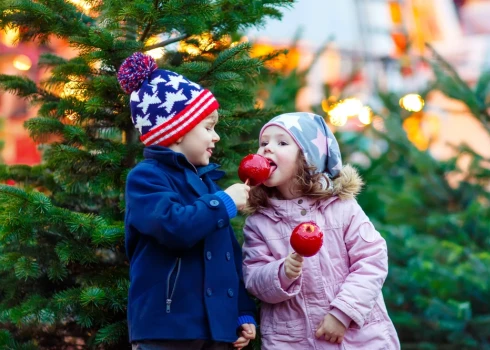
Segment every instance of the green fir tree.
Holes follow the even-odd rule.
[[[178,72],[212,90],[220,103],[221,120],[218,129],[221,139],[214,161],[224,164],[224,169],[233,172],[242,156],[254,148],[240,137],[271,114],[271,110],[254,108],[257,85],[264,58],[250,58],[250,43],[238,43],[239,32],[253,26],[261,26],[267,18],[281,18],[280,9],[291,5],[293,0],[85,0],[92,9],[87,13],[67,0],[3,0],[0,5],[0,28],[20,28],[20,41],[47,42],[52,37],[62,38],[79,51],[76,57],[67,59],[50,54],[42,55],[38,64],[51,71],[49,78],[37,84],[25,77],[0,75],[0,88],[23,97],[40,108],[37,116],[24,124],[32,138],[43,143],[43,163],[36,166],[0,166],[0,180],[14,179],[19,186],[0,186],[0,349],[69,349],[77,348],[128,349],[126,310],[128,283],[128,266],[124,252],[124,189],[127,172],[141,159],[142,147],[130,118],[129,97],[122,92],[116,78],[117,69],[125,58],[137,51],[164,50],[164,55],[158,62],[160,67]]]

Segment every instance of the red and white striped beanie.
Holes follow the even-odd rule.
[[[174,72],[157,68],[156,63],[152,57],[138,52],[125,59],[118,72],[118,80],[123,90],[130,95],[130,104],[132,121],[141,134],[140,140],[147,146],[158,145],[167,147],[178,140],[219,107],[218,102],[210,91]]]

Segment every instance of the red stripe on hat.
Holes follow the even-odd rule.
[[[141,136],[140,139],[146,146],[156,145],[168,146],[177,141],[177,140],[188,132],[211,113],[219,107],[219,105],[217,101],[209,90],[203,90],[203,92],[199,95],[184,109],[179,113],[154,129]]]
[[[215,110],[219,107],[217,102],[213,96],[207,100],[197,111],[192,111],[192,117],[188,118],[182,123],[175,128],[171,130],[170,129],[168,133],[164,133],[162,137],[152,142],[152,144],[159,144],[164,145],[161,143],[170,144],[175,142],[179,138],[184,135]],[[173,141],[170,143],[167,139],[171,139]]]

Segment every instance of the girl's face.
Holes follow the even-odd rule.
[[[284,198],[289,199],[296,197],[294,189],[294,179],[298,171],[299,153],[300,149],[291,136],[283,129],[277,126],[271,125],[263,131],[260,141],[260,146],[257,153],[269,160],[272,168],[272,172],[269,179],[263,184],[268,187],[276,187]]]

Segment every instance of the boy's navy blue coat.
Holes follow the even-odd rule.
[[[211,164],[196,171],[183,155],[164,147],[154,146],[144,149],[145,158],[128,175],[126,189],[126,248],[130,263],[130,283],[128,306],[130,341],[173,339],[177,340],[204,339],[226,342],[235,342],[238,316],[253,315],[256,307],[245,290],[242,278],[242,260],[241,249],[232,230],[225,204],[215,193],[220,190],[213,181],[223,176],[223,172],[215,170],[218,166]]]

